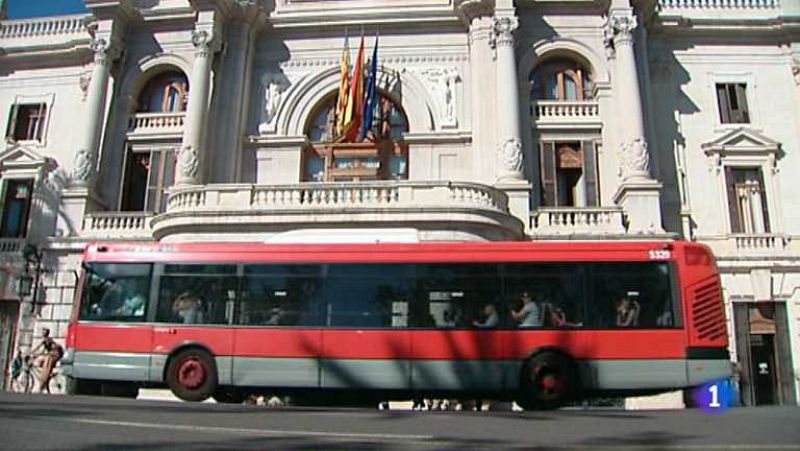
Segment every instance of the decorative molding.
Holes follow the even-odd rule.
[[[378,62],[382,65],[388,65],[401,66],[409,64],[457,63],[458,62],[466,62],[469,58],[469,54],[444,54],[440,55],[432,54],[422,54],[418,55],[407,55],[381,56]],[[294,59],[282,62],[275,62],[281,70],[289,70],[299,68],[339,67],[340,63],[340,58],[312,58],[308,59]]]
[[[619,152],[620,162],[619,175],[623,180],[649,178],[650,163],[649,158],[648,145],[644,137],[638,137],[631,141],[622,145]]]
[[[412,71],[424,82],[426,87],[435,101],[438,112],[438,118],[441,128],[456,128],[458,124],[457,111],[458,93],[457,84],[461,81],[461,77],[458,71],[455,67],[435,67],[431,68],[424,68]]]

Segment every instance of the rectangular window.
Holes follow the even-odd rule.
[[[409,327],[409,309],[412,298],[412,279],[413,267],[409,265],[396,265],[382,264],[378,265],[337,264],[328,266],[328,273],[325,280],[326,318],[325,324],[331,326],[377,328]]]
[[[120,211],[129,211],[163,212],[166,208],[167,200],[166,189],[174,184],[175,164],[175,156],[173,151],[164,149],[144,152],[129,150],[126,156],[122,189]]]
[[[4,199],[2,210],[2,224],[0,227],[0,237],[5,238],[25,238],[27,231],[33,186],[33,179],[25,179],[23,180],[9,180],[6,182]]]
[[[589,305],[589,325],[595,328],[625,328],[634,327],[645,328],[676,327],[680,325],[679,316],[673,292],[672,270],[670,264],[666,262],[642,263],[621,263],[598,263],[592,265],[590,289],[595,297]]]
[[[588,140],[577,142],[559,142],[543,141],[540,146],[542,194],[541,204],[545,206],[584,207],[598,206],[598,186],[595,149],[594,142]]]
[[[769,233],[770,230],[763,176],[760,167],[744,167],[740,168],[726,167],[725,172],[729,211],[732,233]]]
[[[742,83],[718,83],[716,87],[718,105],[721,123],[750,123],[746,92],[746,84]]]
[[[412,327],[463,328],[502,328],[508,325],[499,278],[499,264],[426,264],[417,266],[416,285],[419,290],[416,300],[411,306]]]
[[[47,108],[46,103],[38,103],[34,104],[14,104],[11,109],[6,133],[6,137],[16,141],[23,141],[34,140],[41,141],[43,137]]]
[[[125,322],[144,321],[150,297],[150,287],[152,264],[145,264],[92,263],[86,266],[87,273],[80,310],[80,319],[94,321],[118,321]]]
[[[160,275],[156,321],[170,323],[195,324],[232,324],[238,292],[238,282],[235,265],[176,265],[168,264],[163,266],[163,271]]]
[[[241,287],[241,300],[236,324],[256,326],[317,326],[321,324],[322,291],[323,283],[323,265],[261,265],[244,265],[244,276]]]

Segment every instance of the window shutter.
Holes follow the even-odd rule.
[[[759,193],[761,200],[761,206],[763,218],[764,226],[764,230],[767,234],[771,232],[767,205],[766,193],[763,175],[762,171],[757,169],[759,188]]]
[[[19,104],[15,103],[12,106],[9,112],[9,116],[7,124],[6,137],[16,139],[15,132],[16,124],[18,117]]]
[[[542,179],[542,194],[543,206],[556,206],[556,179],[555,156],[555,144],[552,142],[541,142],[540,147],[540,155]]]
[[[598,198],[598,185],[595,153],[594,142],[588,140],[582,142],[583,164],[583,176],[585,185],[586,199],[586,207],[594,207],[599,205]]]
[[[38,117],[39,116],[37,123],[35,134],[35,139],[42,142],[45,125],[45,123],[47,112],[47,106],[44,102],[39,105]]]
[[[733,169],[729,167],[725,167],[725,180],[727,192],[728,207],[731,229],[731,233],[742,233],[743,231],[740,219],[739,204],[735,186],[735,175]]]
[[[736,102],[738,107],[736,112],[738,116],[738,123],[749,123],[749,113],[746,95],[746,85],[741,83],[735,85],[735,90]]]
[[[730,110],[730,105],[725,84],[716,84],[718,106],[720,115],[720,119],[721,123],[731,123]]]

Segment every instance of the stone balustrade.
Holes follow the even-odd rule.
[[[610,235],[624,235],[626,231],[623,210],[618,207],[547,207],[538,209],[531,214],[531,235],[576,235],[587,236]]]
[[[303,209],[310,208],[328,210],[338,210],[344,208],[354,208],[367,209],[392,207],[403,208],[424,208],[435,205],[445,207],[483,209],[507,213],[507,198],[505,194],[488,186],[470,183],[432,182],[346,182],[342,183],[310,183],[271,186],[211,185],[174,190],[170,195],[168,203],[168,212],[172,213],[186,210],[207,209]]]
[[[660,5],[664,8],[685,9],[763,9],[778,8],[779,4],[778,0],[659,0]]]
[[[166,212],[153,217],[153,234],[155,239],[207,239],[207,230],[218,230],[239,236],[250,234],[252,239],[270,239],[286,230],[289,225],[292,229],[322,228],[407,228],[423,230],[426,236],[452,236],[452,229],[466,230],[463,239],[519,239],[523,237],[524,223],[509,213],[507,194],[492,187],[476,183],[437,181],[367,181],[369,182],[305,183],[281,185],[256,185],[228,184],[176,187],[170,191]]]
[[[22,248],[25,242],[25,238],[0,238],[0,254],[18,254]]]
[[[534,122],[537,127],[552,125],[577,125],[581,124],[600,125],[599,103],[595,101],[552,101],[540,100],[531,102],[531,109]]]
[[[733,238],[737,250],[763,250],[767,251],[776,250],[781,250],[785,249],[790,240],[789,238],[781,235],[763,234],[758,234],[756,235],[734,235]]]
[[[128,133],[137,135],[144,134],[180,133],[183,129],[185,118],[185,112],[178,113],[137,113],[131,116],[128,123]]]
[[[153,213],[143,212],[96,212],[87,214],[84,219],[83,230],[83,235],[88,237],[100,239],[110,238],[149,239],[153,236],[150,222],[153,217]]]
[[[88,34],[85,27],[85,15],[70,15],[67,16],[42,17],[38,18],[15,20],[7,20],[0,23],[0,39],[8,39],[38,37],[50,37],[58,35],[81,34]]]
[[[722,260],[735,260],[743,258],[773,257],[800,256],[800,242],[792,240],[790,236],[779,234],[735,234],[719,236],[697,236],[696,240],[709,246],[717,257]]]

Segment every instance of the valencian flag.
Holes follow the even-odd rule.
[[[350,91],[344,115],[344,128],[343,132],[346,136],[348,141],[353,142],[357,137],[360,130],[361,121],[363,113],[363,87],[364,83],[363,76],[363,60],[364,38],[362,34],[359,48],[356,59],[353,64],[353,68],[350,80]]]
[[[347,107],[350,87],[349,64],[350,66],[349,55],[348,37],[346,33],[344,47],[341,59],[340,79],[338,95],[335,113],[336,120],[335,131],[335,135],[337,136],[342,134],[345,128],[345,111]]]
[[[375,42],[369,70],[366,77],[366,86],[363,110],[363,118],[359,134],[359,141],[363,141],[366,136],[368,131],[372,128],[374,115],[374,111],[377,106],[378,100],[376,89],[377,79],[377,62],[378,40],[378,35],[376,34]]]

